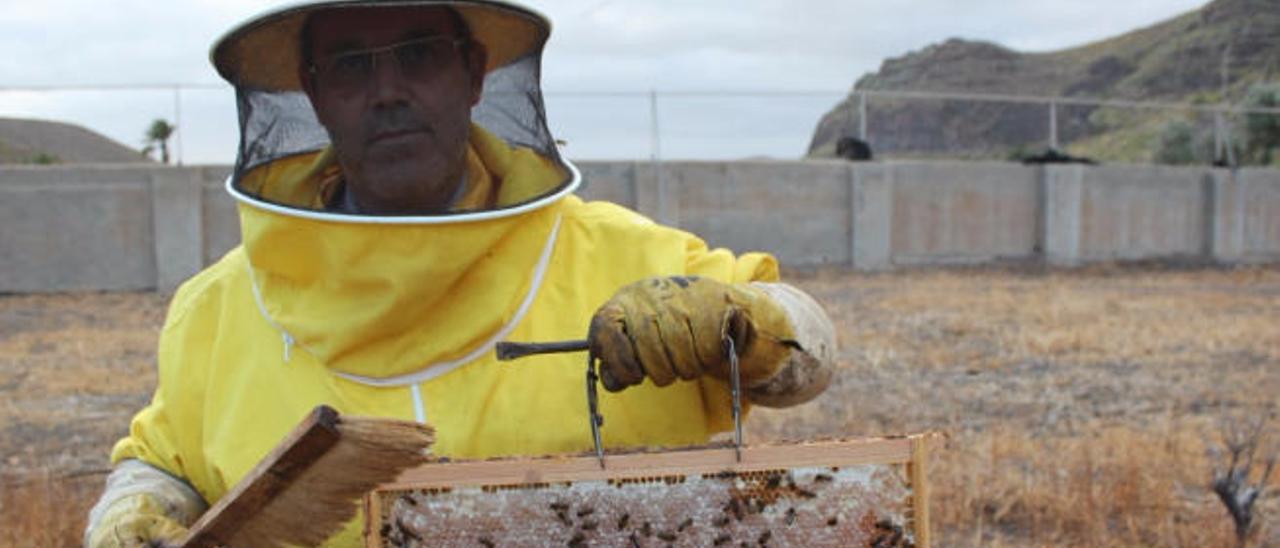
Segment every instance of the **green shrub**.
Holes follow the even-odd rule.
[[[1181,120],[1174,120],[1164,124],[1157,137],[1158,141],[1153,159],[1157,163],[1163,164],[1184,165],[1194,164],[1198,162],[1196,151],[1196,141],[1195,128],[1188,122]]]
[[[39,165],[49,165],[61,163],[61,159],[56,155],[43,152],[40,152],[32,158],[32,163]]]
[[[1280,148],[1280,113],[1246,113],[1243,122],[1246,156],[1250,163],[1268,165],[1272,163],[1277,148]],[[1242,106],[1249,109],[1264,108],[1280,108],[1280,82],[1272,82],[1252,86],[1244,99]]]

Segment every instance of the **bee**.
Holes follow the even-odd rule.
[[[766,530],[758,537],[758,545],[765,546],[769,542],[772,536],[772,532],[770,530]]]

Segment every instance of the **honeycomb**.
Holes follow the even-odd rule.
[[[641,477],[602,480],[391,490],[376,493],[381,519],[370,531],[370,546],[483,546],[610,546],[633,547],[658,546],[915,546],[909,523],[911,493],[900,464],[869,464],[844,467],[817,467]]]

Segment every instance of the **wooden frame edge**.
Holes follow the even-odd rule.
[[[882,438],[783,445],[750,446],[742,448],[742,460],[738,461],[733,448],[705,448],[648,453],[634,453],[606,455],[603,470],[596,456],[545,457],[541,458],[433,463],[405,471],[394,481],[379,486],[377,490],[474,485],[514,485],[551,482],[601,480],[662,475],[672,475],[711,470],[733,472],[809,466],[814,466],[910,463],[914,436],[898,438]]]
[[[911,459],[908,465],[908,473],[911,486],[912,527],[915,534],[916,545],[921,548],[929,548],[932,544],[930,522],[930,510],[929,506],[930,488],[928,477],[928,468],[930,445],[936,441],[936,436],[931,433],[917,436],[912,436]]]
[[[381,501],[378,495],[380,489],[376,489],[366,494],[363,498],[364,515],[363,536],[365,546],[383,546],[382,533],[380,525],[382,521],[382,514]]]

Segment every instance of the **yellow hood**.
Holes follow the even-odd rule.
[[[330,198],[339,174],[329,151],[274,162],[244,176],[233,191],[240,199],[241,227],[259,310],[286,340],[335,372],[378,378],[414,373],[434,363],[459,358],[483,343],[512,318],[531,286],[540,258],[559,220],[557,198],[573,190],[564,171],[527,149],[515,149],[475,125],[468,152],[468,185],[453,214],[431,217],[371,217],[317,213]],[[495,209],[542,198],[545,204],[523,211]]]

